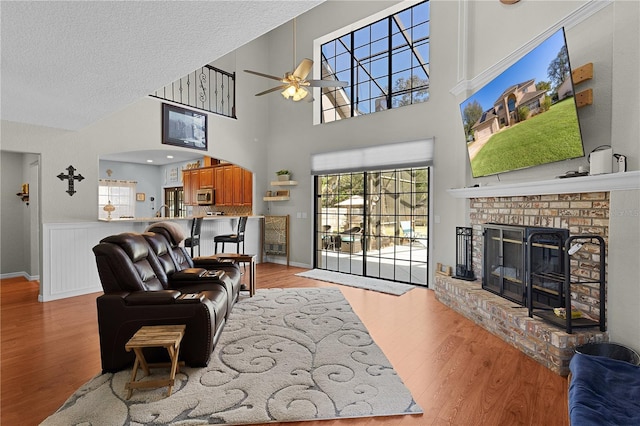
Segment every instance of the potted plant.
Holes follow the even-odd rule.
[[[291,176],[289,171],[285,169],[283,169],[276,172],[279,182],[280,181],[289,181]]]

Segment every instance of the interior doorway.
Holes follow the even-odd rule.
[[[39,274],[33,279],[39,279],[41,275],[40,264],[40,247],[42,246],[40,234],[40,226],[41,222],[40,211],[40,154],[33,154],[34,159],[29,164],[28,176],[29,176],[30,207],[29,218],[29,226],[30,268],[31,274]]]
[[[169,188],[164,188],[164,196],[165,204],[168,208],[169,212],[168,213],[169,217],[186,217],[186,212],[184,202],[184,194],[183,187],[173,187]]]
[[[355,172],[318,175],[315,180],[315,248],[314,267],[322,269],[419,285],[428,286],[429,167],[388,170]]]

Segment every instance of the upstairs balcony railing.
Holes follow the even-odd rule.
[[[236,118],[235,101],[235,73],[231,73],[221,70],[209,65],[205,66],[155,91],[150,96],[232,118]]]

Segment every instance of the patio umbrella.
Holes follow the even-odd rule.
[[[355,195],[343,201],[336,204],[336,206],[345,207],[360,207],[364,206],[365,202],[363,201],[365,201],[363,197],[358,195]]]

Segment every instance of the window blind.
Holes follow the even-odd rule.
[[[311,156],[311,175],[348,172],[391,169],[415,167],[425,167],[433,165],[434,138],[421,140],[388,144],[369,147],[313,154]]]

